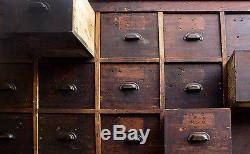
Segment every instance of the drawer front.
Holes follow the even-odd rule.
[[[102,154],[118,154],[116,153],[124,154],[128,154],[132,153],[141,154],[147,153],[154,154],[162,154],[163,152],[163,142],[162,131],[160,127],[160,116],[158,115],[104,115],[101,117],[102,125],[102,129],[107,129],[111,130],[112,133],[113,131],[113,125],[122,125],[126,127],[126,131],[129,131],[129,129],[143,130],[144,135],[148,128],[150,131],[146,141],[145,144],[141,144],[137,142],[129,141],[128,141],[126,137],[125,140],[118,141],[113,139],[112,135],[110,139],[111,140],[102,140]],[[140,135],[138,132],[138,136]]]
[[[79,108],[94,108],[94,64],[70,63],[44,63],[40,65],[39,70],[40,99],[40,107],[43,108]]]
[[[101,108],[112,109],[112,108],[119,109],[148,109],[159,108],[159,66],[156,64],[102,64],[101,67]]]
[[[1,113],[0,116],[0,153],[5,154],[33,154],[33,133],[32,128],[33,130],[32,118],[32,114],[5,114]]]
[[[159,57],[158,50],[158,30],[157,13],[106,13],[101,15],[101,57]]]
[[[5,20],[4,27],[7,32],[60,32],[70,30],[72,26],[72,8],[73,4],[72,0],[10,0],[4,2],[4,16]],[[21,19],[23,20],[16,20]]]
[[[44,154],[83,154],[81,153],[94,154],[95,152],[95,126],[94,115],[76,115],[68,114],[70,115],[64,114],[41,114],[39,117],[39,153]]]
[[[165,55],[167,59],[179,59],[192,60],[197,59],[201,60],[206,58],[219,57],[221,56],[220,45],[220,35],[219,16],[216,14],[164,14],[164,27]]]
[[[186,153],[191,154],[202,154],[200,153],[209,154],[232,154],[231,141],[231,118],[230,109],[213,109],[181,109],[165,110],[165,154],[181,154]]]
[[[32,108],[33,90],[33,65],[31,64],[0,64],[0,73],[1,71],[0,80],[0,100],[2,100],[0,104],[1,109],[2,108]]]
[[[166,86],[165,84],[166,92],[166,108],[199,108],[214,107],[218,107],[222,106],[222,94],[221,85],[222,81],[221,76],[222,76],[221,71],[221,64],[179,64],[173,63],[165,65],[165,78]]]
[[[250,14],[237,14],[235,15],[231,14],[232,15],[228,14],[227,16],[226,14],[226,50],[227,58],[229,59],[235,49],[246,50],[250,49],[250,45],[248,41],[250,38],[250,30],[248,25],[250,24]]]

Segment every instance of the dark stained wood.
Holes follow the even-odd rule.
[[[250,94],[249,96],[250,88],[249,86],[250,82],[250,63],[249,61],[250,51],[238,51],[236,50],[233,54],[228,63],[228,102],[230,106],[235,107],[250,107]]]
[[[221,88],[222,78],[222,72],[220,64],[208,64],[204,63],[186,64],[170,63],[172,64],[166,64],[165,69],[165,73],[166,75],[165,79],[166,85],[166,108],[199,108],[218,107],[222,107],[222,92]],[[185,90],[186,86],[190,83],[198,83],[202,85],[203,89],[202,91],[189,92]]]
[[[76,154],[80,154],[84,153],[91,154],[95,154],[95,138],[94,115],[82,115],[78,114],[74,115],[62,114],[40,114],[39,119],[39,154],[70,154],[68,153]],[[64,140],[58,140],[58,133],[66,133],[70,133],[69,132],[73,133],[77,136],[77,140],[70,141]]]
[[[213,57],[217,58],[221,57],[220,44],[220,35],[219,22],[219,18],[218,14],[164,14],[164,30],[165,52],[165,57],[171,59],[183,59],[183,61],[187,61],[191,59],[205,59]],[[191,41],[184,40],[185,35],[189,33],[196,33],[200,34],[203,38],[203,40],[199,40]]]
[[[0,73],[1,71],[0,80],[0,106],[2,109],[5,108],[32,108],[33,97],[33,65],[31,64],[10,64],[4,63],[6,64],[0,64]]]
[[[102,64],[101,67],[101,108],[104,109],[158,109],[159,107],[159,66],[156,64]],[[129,82],[135,82],[139,86],[139,90],[121,90],[120,88],[123,84]]]
[[[4,44],[6,49],[11,48],[16,51],[20,52],[24,51],[29,54],[39,56],[53,56],[60,57],[69,56],[94,57],[94,43],[95,13],[87,1],[75,0],[43,0],[38,2],[33,0],[29,1],[10,0],[8,1],[4,1],[3,6],[4,9],[3,14],[3,30],[7,35],[7,39],[10,39],[10,44]]]
[[[159,57],[158,46],[158,22],[156,13],[123,13],[125,14],[119,13],[105,13],[101,15],[101,57],[147,57],[154,58]],[[133,40],[128,41],[124,40],[125,36],[129,33],[139,33],[143,37],[139,40]]]
[[[204,1],[202,0],[198,1],[194,0],[192,1],[188,0],[170,1],[172,0],[162,1],[154,0],[141,2],[135,1],[129,1],[131,2],[126,1],[114,2],[112,1],[108,3],[103,1],[95,2],[97,0],[91,0],[92,7],[93,7],[95,11],[104,12],[131,12],[129,11],[137,12],[148,11],[146,12],[165,11],[180,11],[184,12],[203,11],[248,11],[250,6],[250,2],[248,1],[243,0],[235,1],[224,0],[218,1]]]
[[[246,109],[240,108],[242,109],[233,110],[232,113],[232,144],[233,154],[242,154],[240,153],[249,154],[250,152],[250,133],[247,132],[250,132],[250,115],[249,117],[250,110],[245,108]]]
[[[248,28],[250,23],[250,14],[246,14],[242,13],[243,14],[228,14],[225,16],[226,24],[226,50],[227,60],[229,59],[232,54],[234,50],[246,50],[250,49],[250,45],[247,40],[249,40],[250,38],[250,29]]]
[[[44,108],[71,109],[95,108],[94,97],[95,99],[94,92],[94,79],[94,64],[82,63],[64,63],[59,64],[53,63],[43,63],[39,65],[39,76],[40,80],[39,81],[40,87],[39,91],[40,101],[39,99],[40,104],[40,108]],[[75,85],[76,90],[74,91],[60,90],[68,85]]]
[[[150,129],[149,137],[148,138],[146,143],[144,144],[130,144],[123,141],[115,141],[111,139],[106,141],[102,140],[102,154],[118,154],[116,153],[125,154],[135,153],[138,154],[143,154],[147,153],[152,154],[162,154],[163,152],[163,137],[161,134],[162,130],[160,128],[160,119],[159,115],[155,114],[157,115],[104,115],[101,117],[102,123],[102,129],[106,129],[113,130],[113,126],[114,124],[119,125],[123,125],[128,129],[143,129],[143,133],[144,131],[145,133],[146,129]]]
[[[5,139],[1,138],[0,141],[0,153],[5,154],[33,154],[33,143],[32,126],[33,128],[32,121],[32,114],[15,114],[1,113],[0,116],[0,135],[8,135],[6,134],[14,135],[15,139]]]
[[[165,132],[164,130],[165,136],[165,154],[181,154],[185,153],[192,154],[199,154],[203,153],[208,154],[231,154],[232,149],[231,140],[231,118],[230,109],[214,109],[208,108],[210,109],[174,109],[165,111]],[[194,132],[206,132],[210,136],[210,140],[205,142],[196,143],[192,143],[188,142],[188,135]]]

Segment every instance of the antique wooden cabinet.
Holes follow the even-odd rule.
[[[20,52],[38,56],[53,56],[57,57],[66,56],[70,56],[93,57],[95,49],[94,46],[95,13],[89,3],[85,0],[14,0],[2,0],[3,9],[3,26],[1,30],[5,33],[4,38],[7,43],[2,44],[4,49],[6,52],[16,50],[16,52]]]
[[[250,154],[250,127],[249,108],[233,109],[231,122],[229,109],[220,109],[232,102],[228,98],[228,90],[232,90],[227,84],[232,75],[227,75],[227,68],[233,61],[228,61],[234,50],[250,50],[248,39],[250,35],[250,1],[213,1],[129,0],[114,0],[110,1],[96,0],[83,0],[0,0],[0,109],[0,153],[11,154],[19,153],[48,154],[78,154],[83,153],[94,154],[114,154],[118,153],[127,154],[165,154],[185,153],[243,154]],[[127,141],[101,140],[101,129],[112,129],[113,125],[122,125],[132,129],[152,130],[145,144]],[[206,138],[210,137],[210,141],[205,143],[191,144],[187,142],[188,135]],[[244,64],[249,56],[244,56],[240,75],[245,79],[248,69]],[[247,84],[243,84],[241,93],[247,97]],[[241,104],[239,99],[232,99],[235,104]],[[164,136],[167,146],[164,150]],[[197,116],[201,124],[196,124]],[[87,55],[96,57],[86,59]]]

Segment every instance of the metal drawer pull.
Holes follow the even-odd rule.
[[[0,136],[0,140],[10,140],[15,139],[15,136],[12,134],[1,134]]]
[[[187,41],[198,41],[198,40],[202,41],[203,40],[203,36],[201,34],[197,33],[187,33],[184,37],[183,39]]]
[[[16,91],[17,89],[14,83],[3,83],[5,84],[1,84],[0,87],[0,91]]]
[[[140,144],[143,140],[140,134],[139,136],[138,134],[138,138],[135,140],[130,140],[126,138],[125,142],[129,144]]]
[[[197,83],[188,83],[185,88],[186,91],[189,92],[199,92],[203,90],[203,88],[201,84]]]
[[[44,11],[49,11],[50,9],[50,5],[48,3],[40,2],[33,2],[29,3],[29,9],[32,11],[37,11],[35,12]]]
[[[190,133],[188,137],[188,141],[192,143],[197,142],[205,142],[210,140],[210,136],[205,132],[192,132],[194,133]]]
[[[74,141],[78,139],[76,134],[72,132],[58,132],[57,137],[58,140],[65,141]]]
[[[137,83],[133,82],[127,82],[123,83],[120,87],[120,90],[139,90],[139,85]]]
[[[73,84],[65,84],[67,85],[62,85],[62,86],[58,88],[58,90],[68,92],[76,92],[77,91],[77,87]]]
[[[128,33],[126,34],[124,39],[127,41],[136,41],[141,39],[143,37],[138,33]]]

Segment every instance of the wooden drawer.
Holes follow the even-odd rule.
[[[58,109],[63,108],[79,109],[88,108],[94,108],[94,68],[94,64],[82,63],[42,63],[39,67],[39,83],[40,91],[39,89],[40,107],[43,108],[54,108]]]
[[[110,109],[152,109],[159,108],[159,66],[156,64],[102,64],[101,67],[101,108]]]
[[[158,21],[156,13],[105,13],[101,15],[101,57],[147,57],[154,58],[159,57],[158,48]]]
[[[221,66],[220,64],[205,64],[207,63],[201,64],[199,63],[193,64],[170,63],[165,66],[166,100],[166,108],[195,108],[218,107],[222,107],[222,94],[221,85],[222,81]]]
[[[33,130],[32,119],[32,114],[11,114],[1,113],[0,116],[0,153],[3,154],[33,154],[33,133],[32,128]]]
[[[37,54],[45,56],[94,56],[95,13],[88,2],[89,1],[75,0],[10,0],[3,3],[4,7],[3,16],[4,20],[3,25],[4,31],[10,37],[16,41],[16,45],[21,44],[21,48],[32,49],[34,50],[29,54]]]
[[[249,85],[250,81],[250,63],[249,59],[250,55],[250,51],[235,51],[232,56],[228,62],[227,66],[228,80],[228,100],[229,106],[234,107],[250,107],[250,97],[249,95],[250,89]]]
[[[165,51],[165,55],[168,60],[184,59],[184,61],[191,60],[205,60],[211,58],[217,58],[221,57],[220,44],[220,35],[219,16],[216,14],[164,14],[164,31]]]
[[[41,114],[39,117],[39,153],[42,154],[83,154],[81,153],[94,154],[95,152],[95,126],[94,115],[89,115],[57,114]]]
[[[174,109],[165,111],[165,154],[202,154],[232,154],[231,141],[231,118],[230,109],[213,109],[208,109]]]
[[[235,49],[240,50],[248,50],[250,49],[250,45],[248,41],[250,38],[250,30],[248,25],[250,24],[250,14],[230,14],[226,15],[226,50],[227,58],[229,59]]]
[[[0,104],[0,108],[32,108],[33,96],[33,65],[31,64],[0,64],[0,73],[1,71],[0,80],[0,98],[1,102]]]
[[[141,144],[138,142],[128,141],[127,137],[126,139],[121,141],[113,140],[112,135],[110,140],[102,140],[102,154],[118,154],[116,153],[125,154],[133,154],[131,153],[142,154],[146,153],[151,154],[162,154],[163,152],[163,138],[162,131],[160,127],[160,116],[158,115],[104,115],[101,117],[102,125],[102,129],[106,129],[113,130],[113,125],[124,125],[126,128],[126,132],[130,129],[135,129],[137,130],[142,129],[145,135],[146,129],[150,129],[149,135],[147,139],[145,144]]]

